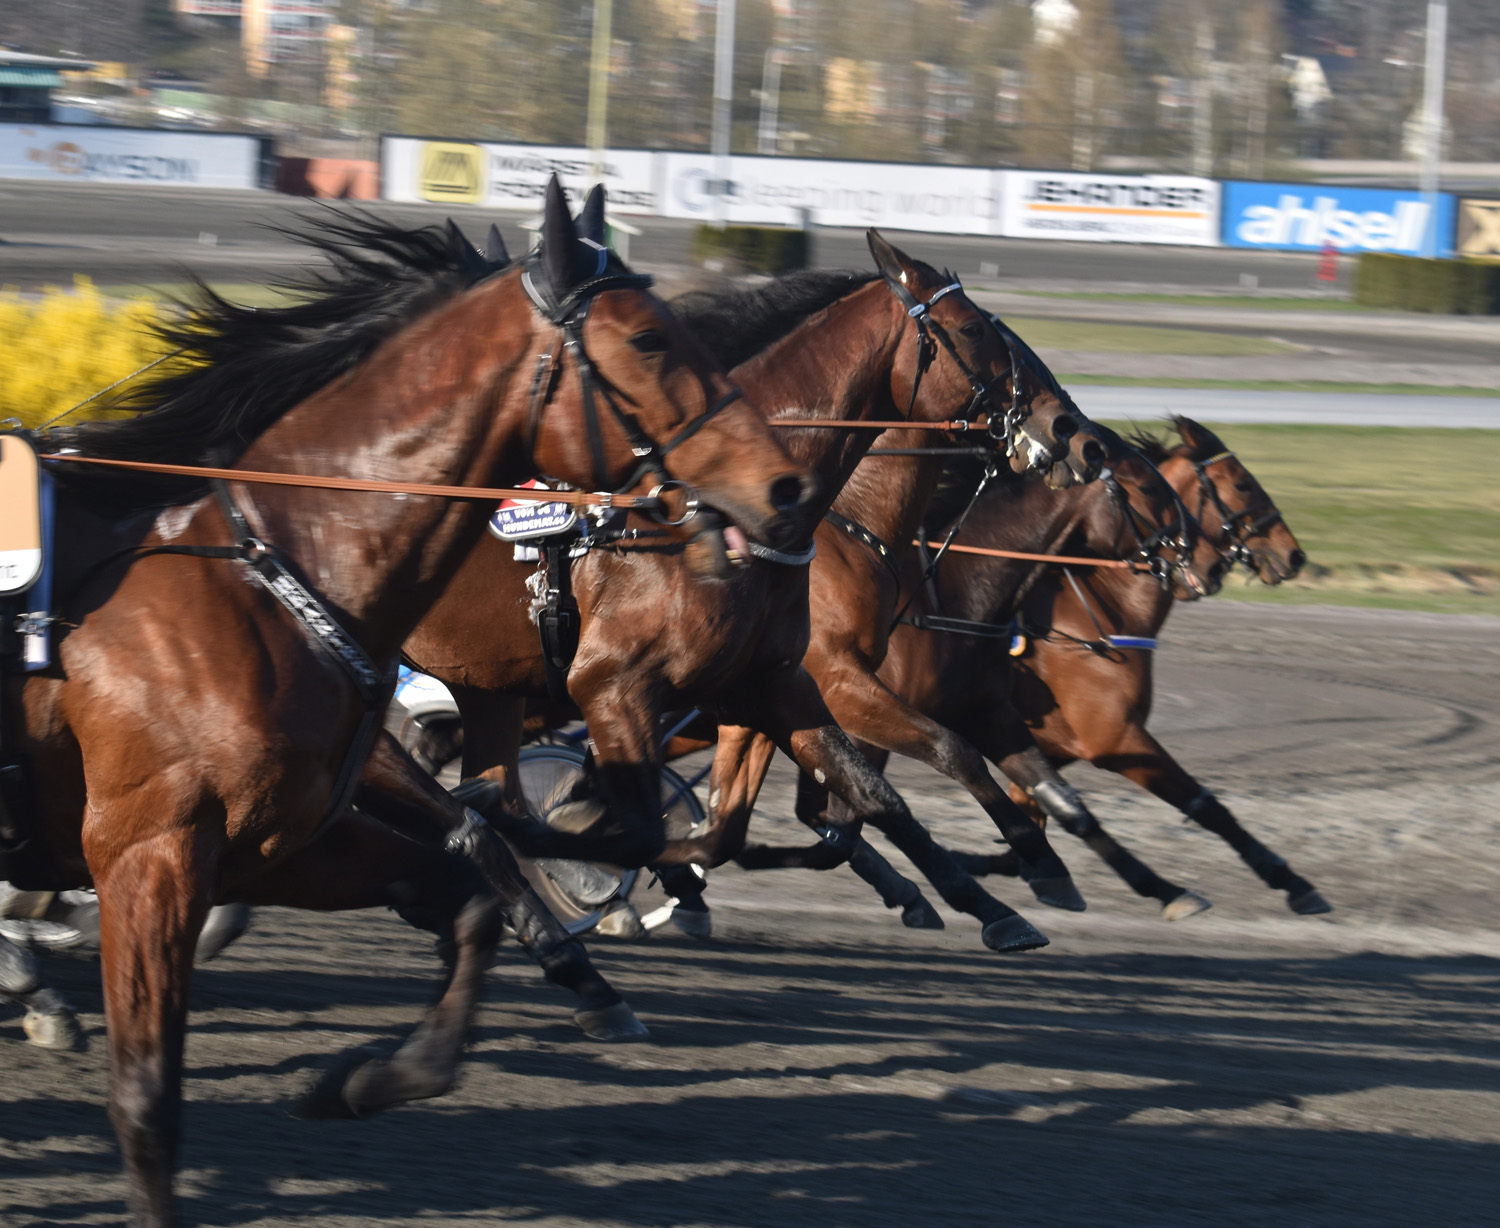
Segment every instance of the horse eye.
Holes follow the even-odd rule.
[[[985,328],[979,321],[971,321],[964,324],[959,331],[961,336],[971,342],[977,342],[982,336]]]
[[[1247,481],[1245,482],[1239,482],[1235,484],[1235,490],[1241,493],[1249,493],[1252,489],[1251,483]]]
[[[630,344],[639,352],[643,354],[655,354],[665,352],[668,348],[669,343],[665,335],[657,330],[645,330],[631,337]]]

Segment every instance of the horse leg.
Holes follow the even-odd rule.
[[[889,751],[919,760],[961,784],[976,798],[1020,857],[1023,875],[1038,899],[1047,905],[1081,912],[1086,906],[1067,870],[1042,831],[1014,804],[988,771],[983,755],[970,742],[911,707],[869,672],[844,669],[827,689],[828,704],[841,724],[862,740]]]
[[[43,985],[35,959],[30,952],[0,936],[0,1000],[12,1001],[24,1007],[23,1030],[29,1042],[43,1048],[59,1050],[77,1050],[87,1046],[73,1009],[57,992]]]
[[[901,908],[903,925],[909,928],[945,929],[943,920],[914,883],[899,872],[861,837],[849,859],[849,868],[876,890],[885,906],[890,909]],[[827,789],[806,772],[799,772],[796,800],[796,815],[805,825],[815,828],[828,825],[830,797]]]
[[[775,734],[798,765],[845,803],[849,813],[860,822],[868,822],[886,835],[935,887],[949,905],[980,920],[984,944],[998,951],[1019,951],[1046,945],[1048,940],[1015,911],[986,893],[930,836],[882,774],[875,770],[833,719],[812,677],[800,668],[771,680],[779,685],[761,685],[754,700],[759,726]]]
[[[1309,881],[1294,872],[1286,861],[1245,830],[1231,812],[1209,790],[1183,769],[1144,727],[1132,723],[1124,729],[1109,753],[1090,756],[1095,765],[1120,774],[1180,810],[1187,818],[1226,841],[1269,888],[1285,893],[1290,910],[1301,915],[1320,915],[1333,909]]]
[[[121,1147],[127,1181],[127,1198],[132,1223],[139,1228],[164,1228],[177,1222],[171,1182],[180,1133],[182,1064],[188,995],[194,947],[209,907],[213,858],[195,844],[199,830],[186,822],[90,860],[100,905],[102,974],[110,1060],[109,1115]],[[99,830],[129,830],[122,822],[96,823]]]
[[[1212,905],[1205,897],[1163,878],[1109,835],[1075,789],[1056,772],[1009,703],[976,718],[971,729],[973,743],[1016,785],[1033,798],[1044,813],[1071,834],[1079,838],[1138,895],[1159,901],[1165,920],[1180,920],[1203,912]]]
[[[462,775],[465,780],[479,778],[495,783],[503,789],[507,805],[517,814],[525,813],[519,794],[518,773],[518,754],[524,738],[523,732],[526,704],[524,698],[473,688],[457,687],[450,689],[458,706],[463,726]]]
[[[501,932],[501,905],[473,865],[441,850],[430,832],[426,841],[414,839],[359,811],[348,808],[312,841],[232,894],[243,903],[329,911],[389,906],[411,924],[436,934],[448,976],[440,997],[408,1039],[390,1056],[376,1055],[369,1046],[355,1050],[324,1075],[297,1107],[299,1116],[316,1119],[363,1118],[403,1103],[442,1095],[451,1088],[486,969],[491,965]]]
[[[573,1017],[583,1031],[595,1039],[629,1039],[646,1035],[646,1030],[621,997],[594,968],[583,945],[571,936],[535,893],[508,848],[484,820],[417,767],[389,734],[383,734],[377,741],[355,794],[355,804],[389,825],[425,841],[437,832],[446,838],[445,848],[470,860],[499,896],[508,924],[549,981],[572,992],[579,1000]]]

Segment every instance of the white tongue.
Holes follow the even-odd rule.
[[[724,528],[723,535],[726,544],[729,549],[747,557],[750,553],[748,540],[742,530],[736,526],[731,525]]]

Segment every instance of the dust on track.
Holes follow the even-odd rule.
[[[1500,1191],[1500,958],[1494,868],[1500,619],[1209,604],[1176,613],[1164,637],[1154,729],[1173,752],[1337,905],[1332,918],[1296,919],[1217,842],[1145,795],[1087,768],[1071,772],[1111,831],[1161,871],[1215,899],[1212,913],[1168,926],[1065,836],[1058,843],[1092,905],[1082,916],[1031,906],[1013,881],[990,884],[1053,937],[1049,950],[1013,958],[984,952],[973,924],[949,914],[945,933],[905,932],[850,874],[714,874],[715,941],[657,937],[642,945],[591,944],[597,959],[653,1029],[650,1043],[615,1048],[584,1040],[569,1023],[567,1003],[509,950],[496,970],[455,1092],[362,1124],[303,1124],[285,1113],[310,1073],[350,1046],[402,1035],[432,995],[437,968],[425,941],[384,913],[322,918],[276,910],[195,980],[181,1182],[186,1221],[217,1225],[400,1226],[435,1223],[731,1227],[781,1226],[1203,1224],[1493,1224]],[[97,972],[87,963],[54,961],[48,971],[84,1010],[93,1049],[61,1058],[21,1045],[15,1019],[0,1020],[0,1224],[118,1223],[123,1189],[103,1108],[105,1070]],[[982,849],[991,837],[976,807],[945,780],[901,762],[892,778],[944,841]],[[765,837],[789,836],[790,774],[778,769],[767,791]]]

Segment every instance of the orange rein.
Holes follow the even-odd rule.
[[[1137,566],[1129,561],[1039,554],[955,544],[947,546],[947,551],[987,556],[1068,565],[1121,568],[1135,570]],[[913,545],[920,546],[925,544],[914,539]]]
[[[768,421],[768,425],[774,428],[826,428],[869,429],[881,431],[914,429],[918,430],[953,431],[982,430],[987,429],[987,420],[956,420],[939,422],[889,421],[869,421],[812,418],[808,419],[777,419]]]
[[[495,501],[513,498],[534,501],[627,508],[656,506],[659,501],[651,496],[627,495],[578,491],[539,490],[532,488],[484,488],[405,483],[311,475],[302,475],[119,460],[63,453],[51,453],[40,456],[44,460],[91,464],[192,477],[215,478],[239,482],[377,493],[427,495],[467,500]]]

